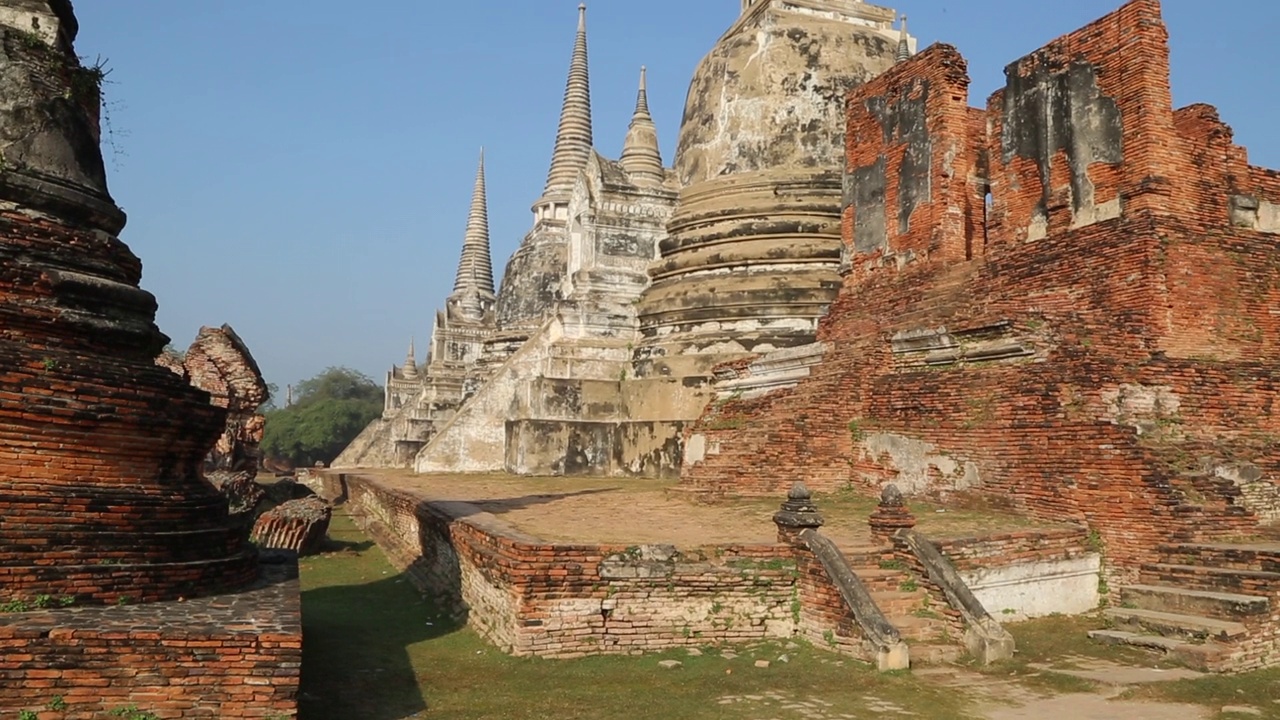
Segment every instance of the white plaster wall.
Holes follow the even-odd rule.
[[[1040,617],[1056,613],[1072,615],[1094,610],[1100,604],[1099,583],[1101,557],[1096,553],[1077,558],[1042,561],[979,569],[959,572],[961,577],[992,616],[1001,621]]]

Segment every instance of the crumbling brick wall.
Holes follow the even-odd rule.
[[[128,705],[162,718],[294,718],[300,675],[302,635],[300,598],[296,565],[269,566],[259,587],[250,588],[233,596],[146,605],[57,609],[0,615],[0,716],[11,719],[24,709],[61,720],[93,720],[116,716]],[[58,713],[46,710],[53,697],[61,697],[66,707]]]
[[[245,344],[229,325],[224,324],[220,328],[202,327],[181,361],[190,383],[210,394],[211,403],[227,410],[226,428],[207,458],[207,465],[210,469],[256,473],[259,456],[258,448],[265,428],[265,418],[256,411],[269,397],[269,391],[255,360]]]
[[[1167,37],[1157,0],[1138,0],[1008,66],[1009,83],[981,110],[969,109],[963,59],[951,48],[936,45],[849,94],[845,237],[851,257],[842,291],[819,329],[819,339],[832,348],[807,379],[791,389],[718,408],[688,433],[701,434],[719,451],[685,467],[683,482],[719,493],[777,493],[798,479],[820,489],[850,484],[871,490],[890,480],[917,494],[980,493],[1039,517],[1083,522],[1100,533],[1112,561],[1130,568],[1168,537],[1201,539],[1248,533],[1258,521],[1249,504],[1275,496],[1280,416],[1272,412],[1279,374],[1280,321],[1270,311],[1279,299],[1272,218],[1276,173],[1253,167],[1211,110],[1199,105],[1174,112],[1169,94]],[[1228,460],[1250,462],[1264,476],[1243,492],[1241,484],[1206,476],[1202,466]]]

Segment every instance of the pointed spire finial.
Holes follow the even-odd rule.
[[[585,167],[592,151],[593,142],[588,55],[585,14],[586,7],[583,3],[579,8],[578,25],[551,164],[543,194],[543,199],[566,196],[571,190],[579,171]]]
[[[642,65],[636,106],[623,148],[620,163],[634,182],[643,183],[662,182],[665,176],[657,134],[657,128],[651,117],[647,101],[647,70]]]
[[[401,373],[404,379],[412,380],[418,378],[417,367],[413,337],[411,337],[405,362],[401,369]]]
[[[899,62],[909,59],[911,55],[907,25],[907,16],[904,14],[900,16],[901,22],[899,41],[897,50],[896,59]]]
[[[484,150],[481,148],[461,257],[454,285],[454,296],[467,290],[492,295],[494,291],[487,209]]]
[[[647,69],[642,65],[640,73],[640,82],[635,113],[638,114],[642,113],[648,116],[649,110],[647,100]]]

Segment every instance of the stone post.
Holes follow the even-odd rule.
[[[806,529],[817,529],[825,523],[813,502],[811,493],[803,483],[797,481],[788,493],[788,499],[782,505],[780,511],[774,514],[773,519],[778,528],[778,542],[794,545],[799,543],[798,535]]]
[[[880,502],[875,511],[870,515],[869,522],[871,534],[874,540],[887,544],[892,544],[895,536],[899,530],[910,529],[915,526],[917,521],[906,506],[903,496],[895,484],[888,484],[882,490]]]

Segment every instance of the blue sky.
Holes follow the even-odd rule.
[[[532,222],[529,208],[545,182],[572,44],[578,0],[492,0],[488,2],[295,0],[77,0],[80,55],[109,60],[108,109],[114,140],[105,147],[112,193],[131,218],[122,236],[144,263],[143,286],[159,297],[159,327],[185,348],[202,324],[231,323],[248,343],[269,381],[285,386],[337,364],[353,367],[381,382],[386,368],[402,359],[411,334],[425,347],[435,312],[452,286],[479,148],[485,146],[494,266],[498,274]],[[667,163],[671,162],[688,83],[697,63],[738,14],[739,0],[595,0],[587,7],[596,147],[610,157],[618,156],[632,109],[640,65],[649,67],[649,95]],[[1174,102],[1216,104],[1255,164],[1280,168],[1280,136],[1274,130],[1280,102],[1273,70],[1280,65],[1280,2],[1166,0],[1165,13],[1171,34]],[[1024,0],[901,0],[922,47],[937,40],[956,45],[970,62],[973,105],[1000,86],[1005,64],[1119,6],[1119,0],[1028,3]]]

